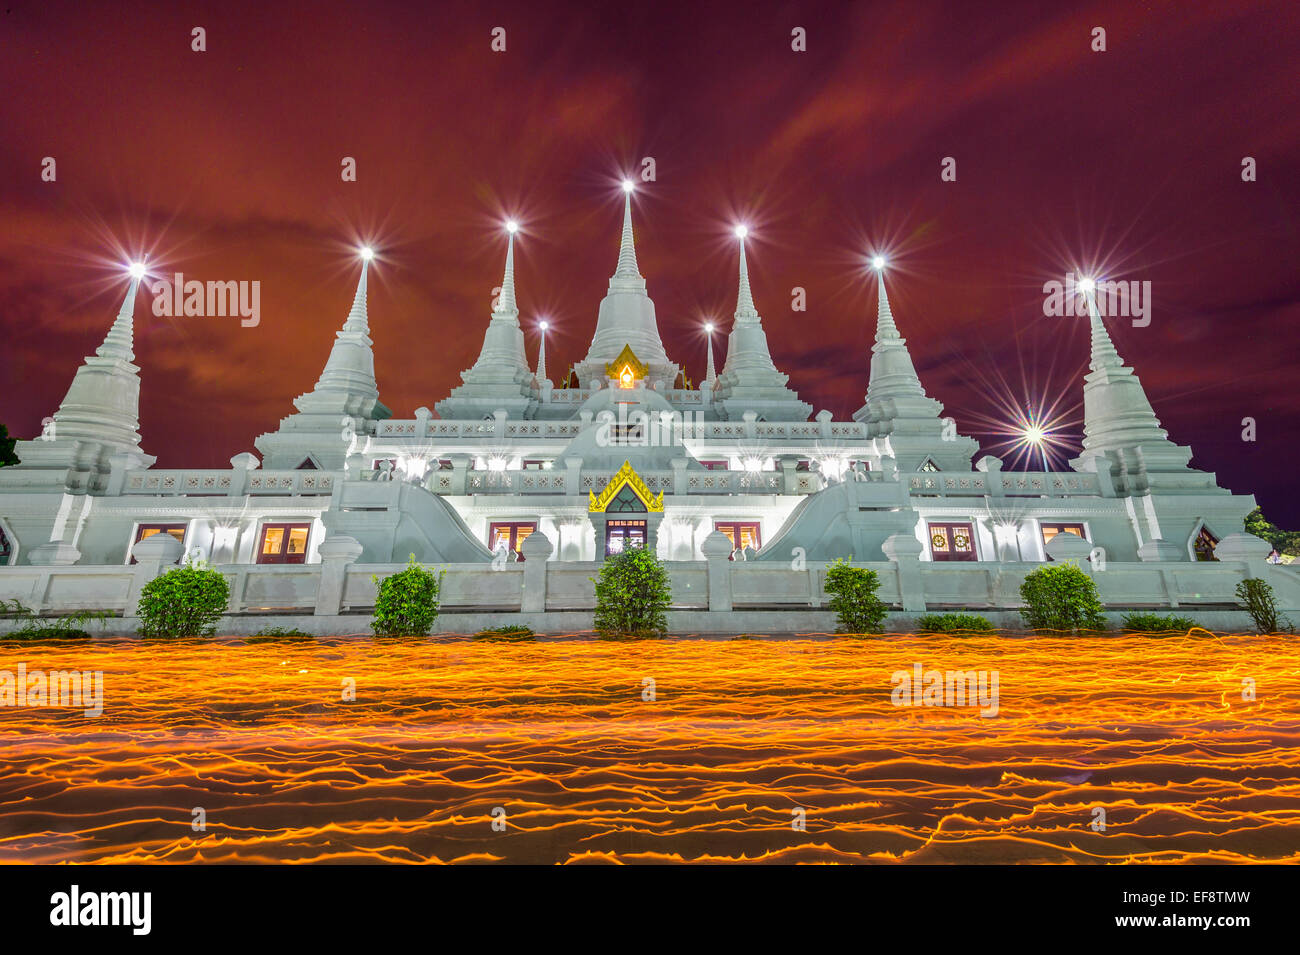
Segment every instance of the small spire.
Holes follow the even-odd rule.
[[[537,365],[536,377],[540,382],[547,379],[545,346],[546,344],[546,334],[547,328],[546,323],[542,323]]]
[[[632,190],[629,183],[625,183],[624,187],[625,197],[625,205],[623,223],[617,267],[614,276],[638,279],[641,278],[635,252],[631,213],[631,198]]]
[[[352,306],[342,328],[342,332],[359,332],[368,335],[367,282],[369,259],[363,257],[362,269]]]
[[[739,251],[739,290],[735,318],[740,319],[758,319],[758,314],[754,304],[750,287],[745,250],[745,234],[741,232]]]
[[[128,362],[134,361],[133,346],[133,316],[136,297],[142,276],[132,275],[124,300],[114,321],[102,344],[96,349],[96,356],[119,359]]]
[[[504,274],[498,305],[494,311],[494,315],[507,316],[517,316],[518,312],[515,293],[513,248],[515,229],[510,229],[508,235],[508,243]]]
[[[711,384],[716,380],[716,376],[712,340],[712,331],[711,328],[707,334],[707,358],[705,382]]]
[[[1089,285],[1084,293],[1089,314],[1091,335],[1091,346],[1090,369],[1094,371],[1122,366],[1123,362],[1107,332],[1096,302],[1095,287]]]
[[[878,269],[877,273],[878,281],[878,307],[876,341],[899,340],[901,336],[894,321],[883,278],[883,269]]]

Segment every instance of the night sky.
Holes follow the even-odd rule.
[[[1293,491],[1300,404],[1296,391],[1300,178],[1300,7],[1294,3],[932,4],[543,4],[442,4],[417,12],[386,3],[87,5],[13,2],[0,9],[0,420],[17,436],[33,437],[108,328],[126,286],[120,263],[148,251],[152,270],[196,279],[261,281],[261,325],[244,329],[237,318],[153,318],[144,294],[135,313],[143,443],[161,467],[221,467],[284,417],[316,380],[355,291],[360,240],[380,250],[368,301],[382,399],[400,418],[442,399],[476,357],[502,268],[505,217],[519,218],[518,299],[533,361],[539,320],[549,319],[548,366],[554,380],[584,355],[617,253],[622,178],[653,156],[658,177],[635,196],[637,250],[669,355],[701,379],[708,317],[729,328],[736,292],[734,223],[747,222],[754,293],[776,362],[807,401],[844,419],[863,403],[876,309],[862,256],[886,250],[891,304],[926,388],[987,451],[1003,451],[995,432],[1017,407],[1054,405],[1077,442],[1088,345],[1086,321],[1044,317],[1042,285],[1074,268],[1152,284],[1151,324],[1109,323],[1120,354],[1135,367],[1164,425],[1223,486],[1256,494],[1272,521],[1300,529],[1300,503]],[[792,28],[807,29],[807,53],[791,51]],[[358,182],[341,181],[344,156],[356,157]],[[957,181],[940,181],[942,158],[956,158]],[[791,311],[793,287],[807,289],[807,312]],[[57,182],[41,182],[44,156],[56,158]],[[1241,181],[1245,156],[1257,159],[1258,181]],[[206,29],[207,52],[191,51],[193,27]],[[495,26],[506,28],[506,53],[489,48]],[[1091,51],[1094,26],[1105,27],[1107,52]],[[1256,419],[1257,441],[1242,441],[1244,417]]]

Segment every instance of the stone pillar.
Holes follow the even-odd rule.
[[[778,466],[782,475],[782,494],[791,495],[797,493],[796,489],[798,478],[797,467],[799,458],[790,456],[781,456],[778,460]]]
[[[671,464],[673,471],[673,495],[678,496],[688,495],[688,476],[687,471],[689,460],[683,456],[671,459]]]
[[[554,549],[551,541],[541,531],[535,531],[526,538],[520,546],[520,551],[523,558],[523,588],[521,600],[521,612],[541,613],[545,611],[546,589],[546,582],[549,558]]]
[[[344,586],[348,566],[359,559],[363,551],[361,543],[352,537],[341,535],[329,535],[320,545],[321,569],[314,611],[315,615],[338,615],[341,611]]]
[[[701,549],[705,556],[707,564],[709,611],[732,611],[731,561],[732,543],[721,531],[712,531],[702,542]]]
[[[882,549],[886,557],[895,564],[902,609],[906,612],[924,612],[926,608],[923,579],[920,558],[923,548],[921,543],[913,535],[900,533],[891,536],[883,542]]]
[[[583,459],[577,456],[564,458],[565,470],[565,495],[570,496],[576,496],[581,494],[581,483],[580,479]]]
[[[136,617],[136,611],[142,590],[152,580],[173,569],[184,553],[184,546],[169,533],[158,533],[135,543],[130,552],[137,562],[133,568],[134,574],[128,593],[124,617],[131,618]]]

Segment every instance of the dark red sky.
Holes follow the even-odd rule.
[[[399,417],[442,399],[477,353],[503,258],[502,215],[524,222],[517,281],[525,325],[549,316],[552,377],[584,354],[616,255],[620,176],[653,155],[659,178],[637,194],[638,252],[670,355],[702,376],[704,315],[729,322],[735,299],[734,221],[749,221],[755,294],[776,362],[813,406],[846,416],[862,403],[874,317],[874,294],[861,279],[860,254],[879,245],[891,252],[891,301],[926,387],[966,431],[985,441],[1004,404],[1058,396],[1078,422],[1088,334],[1080,322],[1042,316],[1042,283],[1078,265],[1153,284],[1152,324],[1112,323],[1119,352],[1136,367],[1166,428],[1227,486],[1257,495],[1274,521],[1300,528],[1300,503],[1292,490],[1300,412],[1296,391],[1300,169],[1300,8],[1292,3],[896,4],[512,4],[396,5],[128,4],[109,7],[13,2],[0,13],[0,324],[0,420],[25,437],[57,406],[78,363],[102,339],[123,291],[117,246],[191,278],[262,282],[262,324],[249,330],[234,319],[153,319],[144,300],[136,313],[144,444],[163,466],[221,466],[276,423],[317,377],[356,283],[355,239],[366,236],[383,251],[369,300],[381,395]],[[340,181],[341,157],[357,158],[359,182]],[[808,29],[808,53],[790,51],[792,27]],[[1258,159],[1258,182],[1240,181],[1242,156]],[[43,156],[57,158],[58,182],[39,181]],[[807,288],[808,312],[791,312],[791,287]],[[190,51],[191,27],[206,28],[208,52]],[[943,156],[957,158],[957,182],[939,181]],[[492,27],[507,28],[507,52],[489,50]],[[1089,50],[1093,26],[1107,29],[1107,53]],[[1257,419],[1258,441],[1241,441],[1244,416]]]

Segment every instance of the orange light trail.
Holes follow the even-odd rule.
[[[0,862],[672,862],[1075,863],[1300,862],[1300,647],[1284,637],[959,638],[895,636],[880,638],[486,642],[464,639],[381,641],[363,637],[282,644],[118,641],[37,646],[0,643],[0,668],[101,670],[104,675],[104,715],[90,720],[78,708],[0,708]],[[894,707],[889,676],[916,663],[928,669],[1000,671],[1000,710],[992,719],[970,708]],[[206,832],[190,828],[195,806],[206,811]],[[1092,831],[1096,806],[1106,810],[1106,832]],[[806,810],[806,832],[791,828],[795,808]],[[356,702],[341,699],[346,679],[356,680]],[[1245,678],[1255,681],[1256,701],[1241,699]],[[496,808],[505,810],[505,830],[492,828]],[[646,677],[654,680],[654,700],[642,699]]]

